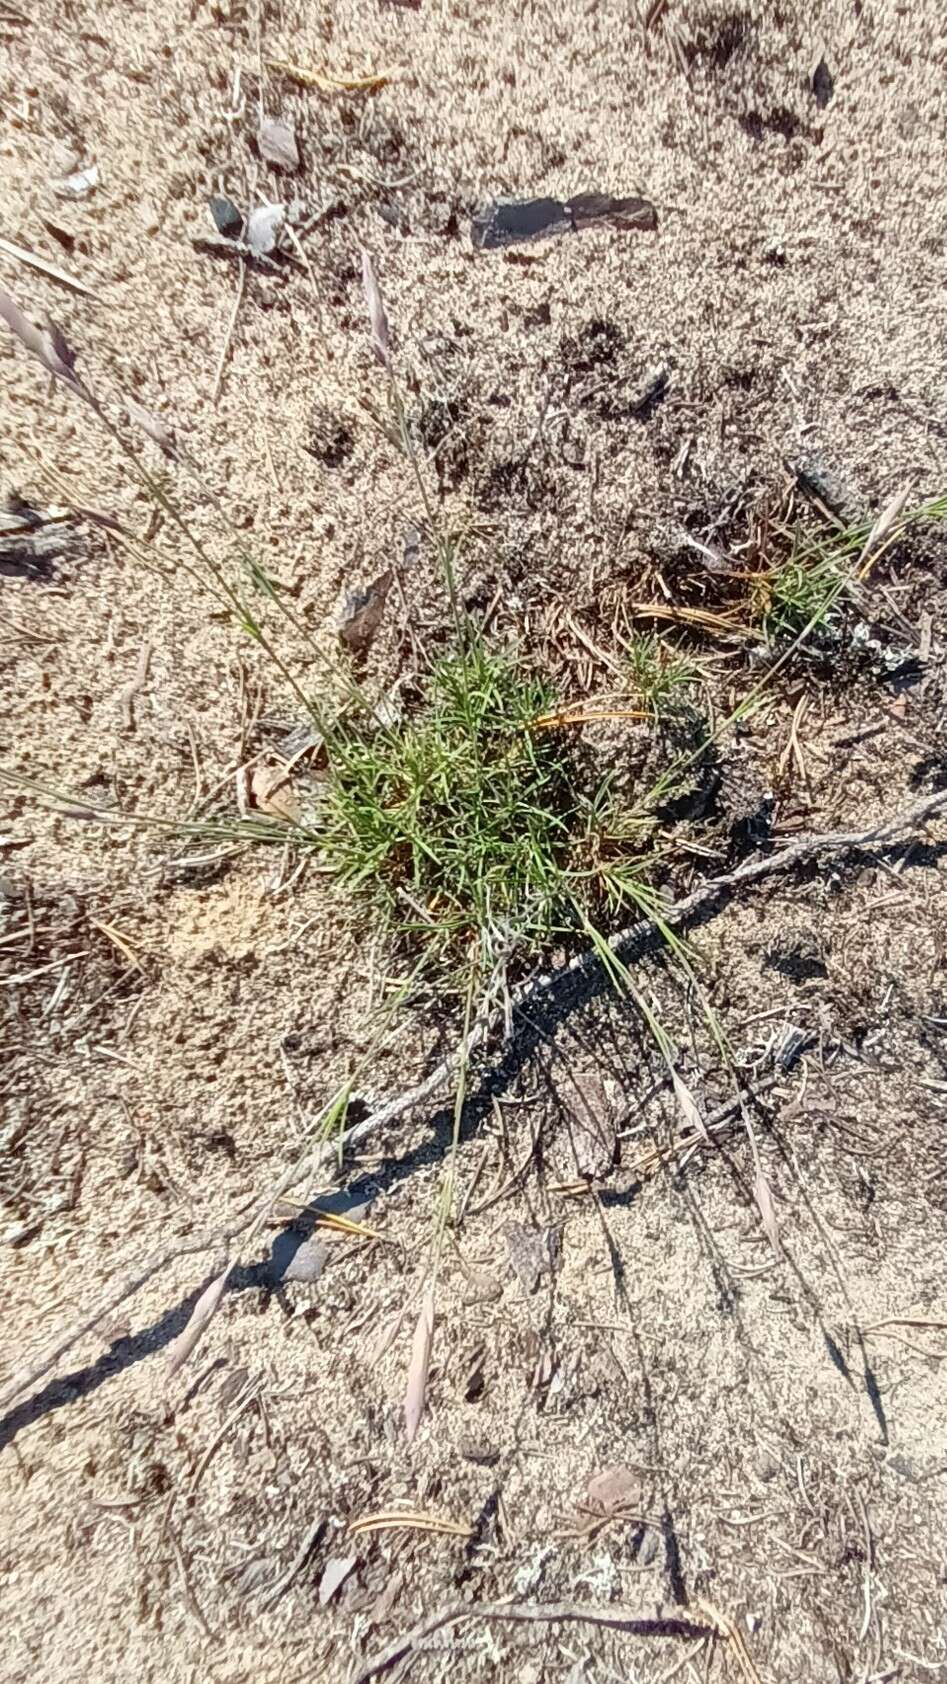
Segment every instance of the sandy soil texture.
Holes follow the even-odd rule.
[[[165,1356],[221,1258],[183,1245],[248,1208],[302,1147],[334,1086],[355,1071],[357,1114],[424,1077],[457,1041],[463,1001],[432,989],[369,1055],[366,1023],[404,964],[308,853],[216,834],[284,776],[305,813],[318,801],[319,762],[297,694],[324,688],[347,597],[387,580],[378,628],[351,668],[391,706],[405,706],[451,628],[429,520],[389,419],[363,298],[361,250],[371,252],[439,529],[457,539],[462,606],[574,698],[608,690],[642,603],[726,615],[784,521],[868,522],[904,487],[914,504],[947,491],[946,25],[936,5],[529,4],[385,0],[306,7],[297,0],[0,0],[0,282],[32,319],[59,323],[113,430],[1,334],[0,559],[0,978],[4,1018],[0,1174],[4,1349],[0,1430],[0,1659],[5,1680],[202,1680],[506,1679],[535,1684],[744,1678],[751,1684],[919,1684],[947,1671],[946,817],[888,846],[842,851],[715,900],[690,929],[696,989],[653,941],[634,950],[635,986],[673,1038],[681,1079],[716,1132],[702,1144],[636,1007],[590,968],[569,978],[567,946],[547,957],[554,984],[470,1072],[422,1425],[408,1444],[402,1404],[454,1121],[445,1089],[301,1190],[371,1231],[344,1234],[286,1203],[240,1251],[220,1311],[187,1368],[169,1380]],[[925,528],[883,555],[835,641],[788,666],[665,821],[675,842],[669,896],[809,831],[857,830],[947,787],[947,539]],[[207,565],[245,579],[248,558],[286,594],[275,668],[206,590]],[[759,641],[708,628],[674,636],[699,665],[711,715],[722,719],[762,672]],[[481,250],[470,234],[483,207],[509,196],[570,205],[550,239]],[[588,756],[640,778],[654,744],[647,722],[588,732]],[[210,200],[286,215],[279,251],[221,239]],[[177,1239],[183,1254],[97,1320],[113,1277]],[[14,1398],[9,1382],[57,1333],[86,1315],[86,1335]],[[590,217],[587,194],[646,199],[653,217]],[[383,1654],[440,1608],[468,1615]],[[159,506],[121,450],[133,436]],[[131,431],[129,399],[160,439]]]

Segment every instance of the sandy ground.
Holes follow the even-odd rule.
[[[635,1013],[600,988],[561,998],[476,1078],[457,1160],[461,1223],[444,1258],[427,1410],[414,1445],[406,1445],[401,1403],[451,1121],[434,1106],[375,1138],[336,1191],[383,1239],[333,1239],[319,1280],[273,1287],[262,1242],[251,1247],[197,1358],[169,1384],[163,1360],[214,1260],[182,1258],[92,1331],[0,1421],[4,1677],[277,1680],[296,1668],[339,1682],[420,1618],[454,1601],[629,1607],[649,1628],[472,1619],[421,1642],[410,1676],[561,1681],[741,1677],[735,1645],[705,1636],[720,1615],[737,1623],[760,1680],[926,1680],[947,1666],[944,1182],[946,827],[941,819],[913,849],[845,857],[726,901],[693,933],[706,983],[744,1081],[781,1240],[776,1258],[759,1224],[752,1152],[742,1128],[680,1172],[648,1166],[647,1146],[681,1127]],[[128,395],[173,427],[191,467],[144,448],[212,558],[231,571],[240,544],[280,581],[309,640],[281,632],[282,655],[302,685],[318,689],[341,598],[393,566],[398,575],[365,678],[385,694],[445,635],[442,595],[410,472],[379,426],[385,398],[365,327],[358,248],[375,256],[406,392],[433,449],[441,520],[462,539],[463,599],[583,694],[631,603],[676,577],[682,531],[726,542],[805,471],[847,516],[877,512],[904,483],[918,500],[947,486],[943,171],[947,37],[935,6],[651,7],[647,23],[615,0],[580,8],[419,5],[74,4],[0,7],[0,234],[82,280],[81,295],[0,251],[0,281],[35,318],[52,312],[114,419]],[[108,514],[140,542],[79,522],[39,577],[3,567],[3,770],[149,822],[108,826],[48,811],[35,791],[6,787],[0,828],[5,1024],[2,1143],[5,1370],[11,1374],[143,1254],[225,1220],[277,1176],[335,1083],[358,1062],[389,959],[318,875],[286,851],[234,848],[175,830],[182,816],[235,815],[234,772],[296,752],[301,714],[293,694],[193,581],[189,545],[134,484],[112,438],[3,337],[2,492]],[[891,556],[871,585],[872,633],[920,664],[909,686],[855,662],[788,679],[732,746],[687,875],[735,857],[730,825],[770,790],[774,834],[869,823],[944,780],[943,549],[927,539]],[[473,250],[469,217],[494,195],[648,194],[657,230],[591,229],[506,253]],[[271,270],[207,251],[210,194],[292,201],[302,246]],[[700,1011],[653,952],[639,964],[707,1112],[729,1093]],[[457,1031],[451,1002],[412,1013],[358,1079],[368,1101],[421,1076]],[[611,1081],[618,1158],[575,1192],[573,1074],[589,1069]],[[303,90],[268,63],[400,74],[374,94]],[[294,123],[302,161],[289,180],[258,156],[259,110]],[[718,708],[751,681],[745,650],[701,649]],[[555,1266],[530,1280],[521,1229],[554,1233]],[[391,1510],[454,1523],[452,1532],[350,1525]],[[64,198],[53,184],[94,162],[100,181],[84,198]],[[589,1479],[622,1467],[621,1501],[603,1514]],[[802,691],[801,768],[785,751]],[[352,1562],[331,1597],[325,1571]],[[638,403],[661,370],[661,401]]]

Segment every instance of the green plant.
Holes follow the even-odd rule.
[[[655,634],[635,633],[627,646],[630,683],[655,719],[671,714],[684,694],[695,685],[699,676],[697,666],[683,654]]]
[[[455,956],[472,949],[490,965],[504,946],[517,942],[537,949],[574,920],[574,901],[591,899],[603,878],[587,859],[591,836],[603,834],[605,813],[578,792],[569,739],[560,732],[533,728],[553,701],[549,685],[525,672],[512,655],[490,651],[479,637],[470,635],[462,649],[435,664],[418,714],[400,725],[374,729],[354,727],[335,732],[329,742],[329,767],[322,823],[323,854],[338,877],[393,928],[418,934]]]
[[[810,632],[824,633],[838,616],[841,604],[851,582],[843,570],[843,559],[837,551],[795,544],[791,555],[763,576],[757,588],[762,629],[769,643],[778,643],[797,636],[804,627]]]

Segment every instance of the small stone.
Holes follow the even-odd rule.
[[[771,1455],[764,1452],[758,1459],[756,1465],[756,1473],[758,1478],[766,1483],[778,1477],[780,1469],[778,1461]]]
[[[208,202],[208,206],[217,231],[225,238],[234,239],[240,238],[243,228],[244,219],[239,210],[228,197],[220,196],[212,196]]]

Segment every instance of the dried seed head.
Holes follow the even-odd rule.
[[[0,291],[0,315],[30,354],[34,355],[51,375],[67,384],[80,396],[90,402],[90,395],[75,372],[76,353],[69,347],[60,329],[52,321],[43,329],[37,328],[23,313],[7,293]]]

